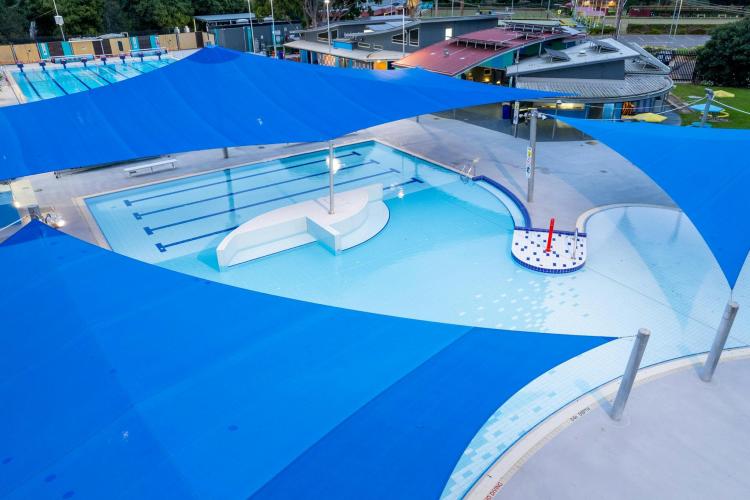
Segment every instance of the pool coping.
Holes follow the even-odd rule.
[[[465,500],[492,500],[530,458],[546,444],[581,417],[589,413],[595,408],[611,404],[610,400],[619,388],[620,376],[593,388],[552,413],[532,427],[512,444],[486,469],[478,477],[463,495]],[[707,351],[663,361],[644,367],[637,372],[635,386],[647,383],[672,373],[702,364],[708,355]],[[729,361],[750,358],[750,347],[741,346],[723,349],[721,361]]]

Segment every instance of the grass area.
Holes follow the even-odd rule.
[[[734,98],[718,98],[718,100],[736,108],[748,111],[750,112],[750,89],[746,88],[716,87],[712,87],[714,91],[723,90],[736,94]],[[712,126],[716,128],[737,128],[750,129],[750,115],[728,109],[725,110],[729,115],[725,117],[726,121],[711,121]],[[700,85],[686,84],[678,84],[671,92],[685,102],[691,102],[696,99],[689,96],[705,96],[705,87]],[[700,121],[701,112],[692,112],[680,115],[682,120],[682,125],[688,125],[696,121]],[[723,116],[724,112],[719,115]]]

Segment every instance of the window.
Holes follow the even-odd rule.
[[[362,42],[358,42],[358,47],[363,48],[370,48],[370,44],[368,43]]]
[[[383,46],[381,45],[374,45],[372,46],[373,50],[382,50],[383,48]]]
[[[398,34],[393,36],[392,39],[392,43],[400,45],[402,45],[404,44],[402,31],[401,33],[400,31]]]
[[[322,32],[318,33],[317,38],[320,41],[327,41],[328,37],[328,35],[327,30],[323,30]],[[331,31],[331,35],[332,39],[334,39],[338,38],[337,29],[332,29]]]
[[[409,45],[412,46],[419,46],[419,28],[415,29],[409,30]]]
[[[453,36],[453,28],[451,27],[447,27],[449,28],[445,28],[445,40],[448,40],[452,38]]]

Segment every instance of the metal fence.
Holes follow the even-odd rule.
[[[697,57],[698,53],[697,50],[673,49],[657,49],[652,52],[661,62],[669,66],[671,69],[670,77],[677,82],[694,82],[697,78],[695,71]]]

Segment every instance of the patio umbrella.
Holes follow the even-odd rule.
[[[664,121],[668,118],[666,116],[654,113],[648,112],[646,113],[642,113],[634,115],[631,118],[635,120],[652,123],[659,123]]]
[[[695,111],[701,112],[705,109],[705,104],[697,104],[690,106],[690,110],[691,109]],[[712,113],[718,113],[724,110],[723,109],[723,108],[717,106],[711,105],[709,107],[709,112]]]
[[[714,92],[714,97],[721,98],[732,98],[736,95],[732,93],[724,90],[718,90]]]

